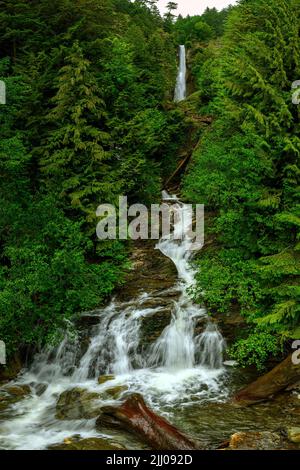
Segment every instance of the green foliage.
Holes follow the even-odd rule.
[[[264,365],[271,355],[275,358],[281,351],[278,338],[271,334],[266,332],[257,332],[249,335],[247,339],[243,339],[236,342],[229,352],[232,358],[238,361],[242,367],[255,366],[259,370],[264,370]]]
[[[198,270],[196,278],[197,282],[196,286],[193,290],[193,294],[196,300],[200,300],[200,303],[206,302],[209,306],[211,312],[227,313],[230,308],[234,305],[239,305],[245,314],[257,306],[262,294],[260,285],[255,275],[255,266],[252,260],[246,260],[242,249],[224,249],[220,252],[210,249],[197,260]],[[251,284],[248,279],[252,280]]]
[[[123,280],[128,263],[128,246],[117,241],[100,241],[96,239],[96,207],[102,203],[117,203],[119,195],[125,194],[133,201],[155,202],[160,193],[162,177],[167,168],[177,166],[174,156],[185,130],[179,130],[181,116],[170,108],[176,77],[176,51],[171,34],[173,21],[165,21],[160,17],[155,0],[102,0],[98,2],[91,0],[48,0],[33,1],[19,0],[15,1],[0,1],[0,79],[4,79],[7,87],[7,105],[0,108],[0,338],[6,342],[9,354],[22,347],[37,348],[54,339],[70,327],[72,319],[83,311],[99,307]]]
[[[206,50],[198,50],[194,71],[198,76],[198,84],[201,88],[202,112],[211,112],[215,117],[215,123],[204,136],[194,155],[190,169],[185,178],[183,191],[186,198],[194,202],[205,203],[210,215],[210,236],[214,241],[214,248],[199,257],[199,271],[195,296],[203,301],[205,297],[209,310],[225,312],[238,306],[250,326],[249,340],[245,338],[234,347],[234,355],[243,363],[255,363],[259,368],[275,350],[275,343],[299,336],[299,276],[300,272],[299,253],[299,155],[300,134],[298,124],[300,108],[291,103],[291,84],[300,76],[299,3],[285,0],[243,1],[231,10],[226,24],[224,37],[220,40],[211,42]]]
[[[98,306],[110,294],[120,278],[122,271],[122,262],[114,260],[114,264],[107,261],[99,263],[88,262],[85,258],[85,254],[91,247],[91,243],[81,232],[80,225],[66,218],[61,210],[56,209],[54,199],[42,197],[36,201],[31,201],[27,208],[22,210],[22,221],[18,218],[11,221],[10,236],[4,247],[1,259],[2,263],[0,278],[0,336],[6,343],[9,353],[18,348],[34,344],[38,346],[55,339],[60,333],[68,328],[68,320],[72,319],[74,312],[78,313]]]
[[[110,186],[116,185],[107,176],[109,169],[108,161],[110,154],[106,149],[109,142],[109,136],[105,128],[105,103],[99,95],[97,83],[90,70],[90,62],[84,58],[79,46],[76,42],[66,58],[66,65],[59,71],[58,86],[58,91],[53,100],[55,105],[46,118],[52,128],[40,150],[43,156],[40,161],[42,170],[48,177],[47,184],[56,192],[60,191],[60,197],[69,199],[72,207],[80,208],[86,214],[89,222],[93,221],[97,200],[102,200],[107,195],[111,197],[112,190]],[[69,204],[66,199],[64,204]]]
[[[175,30],[177,42],[181,44],[191,45],[195,45],[195,43],[208,43],[212,38],[216,38],[222,35],[224,31],[224,24],[231,9],[230,7],[219,11],[215,8],[207,8],[201,16],[188,16],[184,18],[179,16],[175,24]]]

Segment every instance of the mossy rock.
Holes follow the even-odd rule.
[[[129,391],[128,390],[128,386],[126,385],[116,385],[109,388],[103,390],[99,392],[99,396],[105,400],[106,399],[119,399],[123,392]],[[101,385],[106,384],[111,381],[115,380],[115,376],[111,375],[108,375],[104,376],[100,376],[98,379],[98,383]]]
[[[111,381],[115,379],[115,376],[113,375],[101,375],[98,379],[98,383],[101,385],[109,381]]]
[[[0,411],[4,411],[5,410],[12,404],[19,402],[31,393],[31,389],[29,385],[12,385],[10,386],[5,386],[0,389]]]
[[[295,443],[300,444],[300,427],[292,427],[287,429],[288,438],[291,442]]]
[[[79,388],[75,388],[70,390],[67,390],[61,394],[57,402],[56,407],[56,418],[60,420],[92,419],[98,416],[101,412],[99,402],[101,395],[97,393],[92,392]]]
[[[282,447],[282,442],[280,434],[265,431],[265,432],[252,432],[239,432],[232,435],[230,439],[229,446],[229,450],[280,450]]]
[[[6,386],[5,389],[9,395],[17,397],[23,397],[28,395],[31,393],[31,389],[29,385],[25,384],[26,385],[16,385]]]
[[[119,399],[123,392],[129,391],[128,390],[128,386],[126,385],[120,385],[108,389],[103,392],[103,396],[106,395],[116,400],[117,399]],[[101,395],[102,397],[102,394]]]
[[[128,450],[124,446],[116,442],[101,438],[95,438],[77,439],[72,437],[65,439],[63,443],[53,445],[47,448],[50,450],[72,450],[72,451],[76,450],[80,451],[107,450]]]

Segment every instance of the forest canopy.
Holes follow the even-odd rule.
[[[248,323],[248,331],[241,332],[241,336],[232,349],[233,356],[243,364],[254,364],[260,367],[270,355],[274,355],[293,339],[300,339],[300,287],[299,283],[300,265],[300,211],[299,168],[300,146],[299,108],[292,101],[292,84],[300,78],[300,2],[296,0],[242,0],[237,7],[232,8],[225,23],[224,34],[204,48],[198,50],[194,64],[200,97],[200,114],[211,113],[214,117],[213,126],[202,136],[200,145],[194,153],[191,167],[184,179],[183,190],[186,198],[195,202],[201,200],[211,214],[208,236],[212,242],[198,260],[198,283],[194,295],[200,302],[204,300],[211,312],[225,313],[231,309],[238,308]]]
[[[103,242],[96,239],[96,207],[102,203],[116,204],[120,195],[127,195],[130,201],[148,204],[159,202],[164,183],[177,168],[180,154],[196,141],[188,167],[180,186],[181,196],[190,203],[207,205],[207,246],[196,256],[197,284],[192,294],[199,304],[205,304],[210,314],[219,316],[236,309],[247,323],[230,352],[241,364],[262,367],[267,360],[300,336],[300,189],[300,146],[299,107],[292,102],[292,84],[300,78],[300,0],[240,0],[237,5],[220,11],[208,8],[201,16],[176,17],[176,4],[170,2],[166,15],[160,16],[156,0],[10,0],[0,1],[0,78],[6,85],[7,103],[0,106],[0,336],[5,342],[10,357],[18,350],[36,349],[55,340],[72,325],[72,320],[83,311],[99,307],[125,279],[131,245],[118,241]],[[178,44],[187,45],[189,99],[178,105],[173,103],[177,69]],[[192,123],[204,117],[211,124],[194,130]]]
[[[154,2],[119,0],[60,0],[0,1],[0,78],[6,83],[7,105],[0,105],[0,217],[1,221],[0,234],[1,253],[0,266],[0,336],[6,343],[9,355],[17,349],[40,346],[58,337],[77,313],[99,306],[121,282],[128,265],[128,246],[117,241],[102,243],[96,239],[96,207],[102,203],[114,203],[122,193],[134,200],[147,203],[159,200],[162,176],[172,168],[172,157],[181,142],[180,112],[166,107],[172,101],[176,75],[176,46]]]

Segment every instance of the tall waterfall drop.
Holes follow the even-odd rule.
[[[178,281],[173,286],[150,291],[146,288],[128,301],[115,299],[106,307],[87,314],[93,317],[93,326],[77,337],[64,339],[58,348],[47,350],[37,355],[31,367],[23,372],[16,380],[17,385],[29,385],[32,393],[25,399],[11,406],[10,419],[0,423],[0,449],[44,449],[73,435],[79,435],[84,438],[101,436],[100,431],[95,428],[95,420],[88,419],[58,420],[56,413],[56,404],[62,393],[75,388],[100,394],[99,407],[118,401],[105,392],[113,387],[126,390],[122,393],[140,392],[153,409],[161,413],[172,413],[173,409],[190,406],[194,404],[222,400],[227,396],[226,373],[223,364],[224,341],[216,326],[209,320],[205,309],[193,303],[189,295],[189,288],[194,285],[195,273],[190,263],[192,241],[189,237],[186,214],[187,206],[174,197],[164,192],[163,197],[177,214],[172,235],[159,241],[156,248],[173,262],[178,272]],[[142,341],[142,325],[145,318],[155,318],[156,313],[165,311],[166,298],[171,299],[171,321],[158,338],[145,348]],[[105,374],[113,374],[109,381],[99,384],[98,377]]]
[[[183,101],[186,97],[186,50],[184,45],[180,45],[179,48],[179,67],[176,85],[174,101],[177,102]]]

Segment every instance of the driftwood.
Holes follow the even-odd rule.
[[[156,414],[150,409],[146,405],[142,396],[138,394],[133,394],[119,407],[104,407],[96,423],[97,427],[101,429],[106,428],[113,428],[122,429],[134,433],[154,450],[195,450],[199,448],[195,442],[183,434],[166,420]]]
[[[292,360],[292,355],[291,355],[269,372],[258,379],[237,393],[234,398],[234,402],[241,405],[251,405],[267,399],[279,392],[294,384],[300,380],[300,364],[294,364]]]

